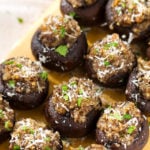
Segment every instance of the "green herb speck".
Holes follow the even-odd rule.
[[[20,146],[18,145],[14,145],[13,150],[20,150]]]
[[[77,100],[77,106],[80,107],[81,107],[81,105],[83,98],[81,97],[80,96]]]
[[[120,121],[122,120],[122,116],[118,113],[114,113],[110,115],[112,116],[112,117]]]
[[[0,109],[0,118],[3,118],[4,114],[3,110]]]
[[[119,44],[116,42],[112,42],[104,44],[104,49],[107,50],[108,50],[112,47],[117,47]]]
[[[62,97],[66,100],[64,101],[67,101],[69,100],[69,96],[67,94]]]
[[[127,119],[128,120],[132,118],[133,117],[129,114],[124,114],[123,117],[123,119]]]
[[[15,61],[11,60],[9,61],[5,61],[4,63],[5,65],[9,65],[14,64]]]
[[[78,150],[85,150],[83,149],[85,148],[80,145],[78,148]]]
[[[44,148],[44,150],[53,150],[51,148],[47,146],[47,147]]]
[[[50,137],[46,137],[44,140],[48,142],[51,140]]]
[[[8,86],[11,88],[15,88],[15,81],[13,80],[9,80],[8,82]]]
[[[22,64],[16,64],[17,67],[21,69],[22,68]]]
[[[66,33],[66,31],[65,27],[61,27],[60,31],[60,35],[63,39]]]
[[[106,60],[105,62],[104,60],[104,64],[106,67],[110,65],[110,62]]]
[[[4,126],[6,130],[10,131],[11,129],[12,131],[12,124],[9,120],[7,121],[6,121]]]
[[[40,75],[41,79],[46,80],[48,79],[48,72],[44,71],[40,73]]]
[[[73,18],[76,17],[76,13],[74,12],[70,12],[69,15],[70,16]]]
[[[17,19],[20,24],[22,24],[24,22],[23,18],[18,17]]]
[[[65,57],[67,55],[68,51],[68,47],[65,45],[62,45],[58,46],[55,50],[55,52],[59,53],[60,55]]]
[[[67,92],[68,88],[68,86],[66,85],[62,85],[62,90],[63,92]]]
[[[129,126],[127,130],[128,135],[129,134],[132,134],[136,128],[136,126]]]

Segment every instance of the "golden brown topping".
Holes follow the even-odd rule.
[[[14,120],[14,110],[10,108],[9,104],[5,99],[4,101],[1,95],[0,96],[0,132],[2,132],[4,130],[10,131],[13,129],[13,125],[14,123],[13,124]]]
[[[118,74],[119,72],[123,72],[125,73],[132,70],[135,59],[133,54],[132,53],[128,44],[120,39],[118,34],[111,34],[113,35],[108,35],[101,41],[96,42],[91,48],[90,48],[88,56],[87,54],[87,59],[90,59],[92,62],[93,68],[97,74],[98,79],[103,83],[107,83],[107,82],[110,77],[110,75],[112,76]]]
[[[41,149],[45,150],[47,148],[55,150],[57,150],[57,146],[59,145],[60,136],[58,132],[54,132],[51,130],[46,129],[46,125],[41,123],[37,122],[34,120],[27,118],[29,119],[26,119],[16,122],[13,133],[11,135],[10,145],[9,147],[10,149],[14,149],[16,146],[20,148],[21,149],[25,149],[36,150]]]
[[[60,45],[65,45],[69,48],[71,47],[73,43],[77,40],[78,36],[80,36],[81,32],[81,30],[78,24],[72,17],[68,16],[64,15],[66,16],[51,16],[45,19],[45,21],[40,28],[41,34],[40,32],[39,38],[44,45],[48,48],[54,48],[59,46]]]
[[[100,118],[97,124],[97,128],[101,130],[110,142],[117,141],[118,146],[119,145],[123,145],[125,147],[133,142],[141,131],[141,123],[143,122],[144,118],[145,117],[142,117],[140,110],[136,108],[136,106],[131,102],[120,102],[112,105],[105,109],[103,114]]]
[[[52,101],[55,107],[55,109],[59,114],[63,114],[70,113],[71,118],[73,118],[75,122],[77,122],[82,123],[86,121],[86,115],[92,110],[100,110],[101,108],[101,104],[99,96],[100,92],[101,89],[97,86],[90,80],[85,78],[78,78],[74,77],[70,79],[68,83],[66,82],[65,82],[62,84],[54,87],[52,99]]]
[[[132,24],[136,23],[140,23],[144,21],[144,20],[150,18],[148,17],[149,15],[148,11],[150,8],[150,4],[149,6],[146,0],[114,0],[113,4],[112,2],[112,8],[114,17],[114,21],[118,26],[122,25],[120,26],[130,26]]]
[[[15,57],[17,58],[12,58],[5,61],[3,64],[2,74],[3,74],[2,78],[6,85],[9,89],[12,89],[13,93],[9,93],[7,94],[10,95],[17,93],[15,92],[22,93],[29,93],[37,91],[40,92],[45,88],[45,80],[47,80],[47,76],[48,74],[44,71],[43,70],[40,64],[41,63],[31,61],[29,58],[23,57]]]
[[[75,8],[84,7],[94,4],[96,1],[97,0],[67,0],[70,4],[71,2],[71,5]]]
[[[146,100],[150,100],[150,61],[146,61],[141,58],[139,58],[138,61],[138,71],[137,76],[139,89]]]

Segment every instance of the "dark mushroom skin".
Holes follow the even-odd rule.
[[[136,76],[138,71],[137,68],[135,68],[130,75],[127,85],[125,94],[127,99],[128,100],[133,102],[136,103],[138,108],[145,114],[150,115],[150,101],[145,99],[141,93],[140,93],[139,89],[133,82],[133,81],[137,81],[137,80]]]
[[[61,95],[60,86],[58,89],[58,87],[54,90],[52,95],[49,99],[45,105],[45,116],[48,123],[51,127],[58,131],[59,131],[62,136],[67,137],[75,138],[82,137],[88,134],[95,128],[95,124],[97,120],[101,110],[101,103],[100,98],[96,96],[98,91],[96,89],[100,87],[95,86],[91,80],[81,79],[82,78],[79,79],[74,77],[69,80],[68,87],[69,88],[67,92],[63,97],[63,100]],[[77,98],[79,93],[75,93],[78,91],[79,87],[81,88],[83,87],[84,91],[83,93],[87,93],[82,95],[80,92],[79,96],[83,95],[82,100],[80,98],[79,102]],[[64,100],[65,97],[67,93],[70,93],[72,98],[70,99]],[[74,82],[78,82],[76,86],[72,85],[72,83],[76,83]],[[54,95],[58,96],[59,95],[58,99],[56,97],[54,100]],[[63,109],[68,110],[64,113],[63,114],[64,111]],[[85,99],[84,95],[88,95]],[[84,81],[84,85],[82,86],[81,83],[83,84]],[[55,102],[54,101],[56,100],[55,99],[59,101]],[[88,93],[91,92],[91,94]],[[58,100],[60,98],[61,100]]]
[[[10,106],[16,109],[32,109],[40,105],[45,99],[48,93],[49,83],[47,78],[43,80],[43,84],[44,86],[42,90],[42,91],[39,92],[38,89],[33,91],[28,92],[30,93],[22,92],[18,92],[13,90],[15,89],[8,86],[8,82],[3,80],[3,77],[4,75],[2,71],[6,64],[4,63],[13,59],[15,60],[17,58],[12,58],[7,60],[5,62],[0,65],[0,91],[3,95],[4,98],[8,101],[9,101]],[[27,62],[30,59],[26,58],[25,58]],[[24,84],[25,87],[25,83],[23,83],[24,81],[19,82]],[[38,77],[38,72],[37,75]]]
[[[122,2],[116,11],[117,14],[118,12],[118,18],[121,20],[120,18],[124,18],[122,19],[122,22],[120,23],[115,20],[114,11],[118,5],[116,4],[118,3],[114,1],[116,0],[109,0],[107,4],[106,5],[106,19],[108,23],[110,29],[115,31],[121,34],[124,34],[133,39],[145,39],[150,36],[150,20],[148,16],[149,15],[149,11],[150,7],[146,0],[143,2],[145,6],[146,10],[145,12],[141,12],[144,14],[140,16],[144,17],[143,18],[143,20],[138,16],[139,18],[136,19],[136,17],[134,19],[134,17],[130,16],[125,20],[126,16],[128,16],[128,13],[131,13],[132,16],[132,11],[129,10],[135,10],[134,6],[130,6],[134,8],[130,8],[129,5],[124,2]],[[130,20],[131,20],[131,17],[132,17],[132,21],[131,21],[128,22],[127,20],[130,18]],[[114,7],[114,10],[112,4],[115,3],[116,3]],[[126,0],[132,4],[132,3],[133,0],[130,1]],[[142,3],[140,2],[137,3],[138,4],[135,3],[138,7],[139,4],[138,3]],[[121,15],[121,10],[123,10],[123,12]],[[126,9],[127,12],[126,13],[124,9]],[[122,24],[123,20],[124,19],[124,24],[123,22]],[[141,8],[144,6],[140,6]],[[127,10],[128,8],[128,12]],[[120,12],[120,16],[119,14]],[[136,14],[134,15],[136,16]]]
[[[146,51],[146,55],[148,58],[149,60],[150,58],[150,46],[149,46]]]
[[[129,44],[123,42],[119,37],[119,35],[114,33],[114,34],[106,36],[105,38],[100,41],[95,42],[90,48],[88,53],[85,57],[85,68],[89,77],[93,79],[97,82],[104,86],[112,88],[115,88],[123,86],[126,84],[128,77],[133,68],[136,64],[136,58],[132,52],[130,47]]]
[[[134,133],[135,135],[134,139],[129,143],[131,144],[127,144],[123,143],[123,139],[122,141],[121,139],[122,143],[118,143],[117,139],[115,139],[112,140],[106,136],[105,132],[97,128],[96,131],[96,139],[97,143],[105,145],[106,147],[112,150],[132,150],[134,149],[139,150],[143,149],[143,148],[147,142],[148,141],[149,133],[149,127],[147,118],[143,115],[141,113],[141,117],[142,121],[138,122],[136,123],[138,123],[137,127],[138,129],[137,133]],[[134,131],[132,131],[130,130],[129,134],[133,134]],[[113,117],[117,117],[115,118],[119,119],[117,115],[115,116],[111,116]],[[125,114],[125,115],[129,117],[130,116],[129,114]],[[118,131],[113,130],[113,132],[117,132]],[[116,122],[117,121],[114,121],[114,125]],[[121,131],[118,132],[120,134]],[[122,131],[123,133],[121,134],[124,134],[124,132]],[[130,118],[125,118],[128,119]],[[110,133],[111,135],[111,130]],[[129,103],[128,101],[127,103]],[[109,115],[111,115],[110,113]],[[133,117],[135,116],[131,116]],[[136,118],[132,118],[134,119]],[[115,136],[113,137],[115,138]],[[118,136],[117,138],[119,138]],[[122,110],[122,107],[121,108]],[[135,128],[134,129],[135,131]]]
[[[77,8],[73,8],[73,6],[66,0],[61,0],[61,4],[60,9],[61,7],[61,11],[63,14],[67,14],[70,15],[71,13],[75,13],[74,19],[75,18],[79,23],[79,24],[87,26],[91,25],[95,25],[99,23],[103,18],[105,7],[105,3],[106,5],[107,0],[96,0],[96,2],[88,6],[81,7]]]
[[[95,127],[95,124],[92,122],[96,122],[98,118],[99,114],[99,111],[94,111],[94,110],[90,112],[87,116],[88,120],[84,123],[80,124],[75,122],[74,121],[73,119],[69,117],[69,114],[65,116],[65,115],[63,116],[57,113],[54,108],[53,103],[52,105],[51,100],[50,100],[46,103],[45,108],[45,113],[46,119],[50,125],[51,126],[56,130],[58,130],[62,136],[67,137],[73,138],[77,138],[85,136],[91,132]]]
[[[86,38],[84,33],[81,33],[81,34],[78,38],[76,42],[69,48],[69,50],[68,54],[64,57],[60,55],[53,50],[54,51],[49,51],[45,53],[43,50],[43,44],[40,42],[39,37],[40,31],[37,31],[34,35],[32,39],[31,48],[33,54],[38,61],[41,53],[44,56],[50,56],[50,60],[48,60],[45,62],[43,63],[42,61],[42,65],[47,68],[50,69],[58,71],[69,71],[73,69],[77,66],[83,62],[83,55],[85,55],[87,51],[87,43]]]
[[[15,114],[13,109],[11,108],[10,107],[8,102],[5,99],[4,100],[0,94],[0,109],[1,107],[0,112],[0,143],[2,143],[2,142],[10,137],[10,134],[13,129],[15,122]]]

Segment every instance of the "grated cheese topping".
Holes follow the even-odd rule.
[[[1,94],[0,96],[0,133],[7,131],[11,131],[13,129],[14,123],[15,113],[14,115],[14,110],[10,108],[9,103],[1,97],[3,96]]]
[[[95,3],[97,0],[67,0],[72,6],[73,8],[77,8],[89,6]]]
[[[40,122],[36,122],[35,120],[28,118],[16,122],[13,133],[11,134],[11,138],[9,142],[10,143],[9,147],[10,149],[14,149],[15,146],[18,146],[20,150],[28,149],[31,150],[37,150],[42,149],[40,150],[50,149],[57,150],[57,149],[60,145],[60,136],[58,132],[53,132],[53,131],[46,128],[46,125]]]
[[[131,71],[133,67],[135,59],[135,58],[128,43],[127,43],[123,41],[119,38],[119,35],[114,33],[115,34],[109,35],[108,35],[101,41],[97,41],[96,44],[95,42],[91,48],[90,47],[89,54],[85,57],[88,59],[92,61],[92,65],[94,70],[97,74],[97,77],[99,81],[103,83],[107,83],[108,79],[113,76],[122,72],[126,73]]]
[[[69,49],[72,45],[77,39],[81,34],[81,30],[79,25],[78,25],[77,21],[76,21],[71,17],[66,15],[64,16],[51,16],[47,17],[42,25],[41,24],[40,30],[41,32],[39,36],[39,39],[47,49],[51,49],[56,47],[60,45],[66,45]]]
[[[81,78],[73,77],[67,82],[65,82],[62,84],[54,86],[54,88],[52,98],[52,102],[54,105],[56,111],[60,114],[64,115],[69,113],[71,118],[73,118],[75,122],[82,123],[86,121],[88,113],[93,110],[100,110],[101,108],[101,103],[100,98],[101,88],[96,85],[89,79],[85,78]]]
[[[145,100],[150,100],[150,61],[146,61],[141,58],[139,58],[138,61],[138,70],[137,77],[138,85],[139,89],[143,96]]]
[[[126,147],[133,143],[138,137],[138,136],[141,131],[141,123],[144,121],[145,117],[143,117],[139,109],[131,102],[118,102],[109,107],[105,109],[103,114],[100,118],[97,124],[97,128],[104,133],[105,138],[109,139],[108,140],[108,143],[103,143],[106,144],[109,148],[109,143],[115,144],[115,141],[118,146],[118,147],[123,146],[126,150]],[[103,138],[101,142],[106,141]]]
[[[2,78],[7,88],[11,90],[12,92],[9,91],[7,94],[8,96],[12,96],[16,94],[14,93],[24,93],[28,94],[34,92],[42,92],[45,88],[46,83],[45,80],[47,80],[47,74],[42,68],[40,63],[38,62],[34,62],[28,58],[24,57],[15,57],[17,58],[12,58],[5,61],[2,65],[3,65],[2,72]]]

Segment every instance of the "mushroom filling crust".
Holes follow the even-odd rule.
[[[67,0],[72,6],[73,8],[77,8],[89,6],[95,3],[97,0]]]
[[[150,61],[146,61],[141,58],[139,58],[138,61],[138,66],[137,79],[139,90],[140,92],[143,96],[145,100],[150,100]]]
[[[10,94],[12,95],[16,93],[29,94],[35,92],[42,92],[45,88],[46,84],[45,80],[47,80],[47,76],[48,76],[47,72],[43,70],[39,62],[34,62],[28,58],[24,57],[15,57],[17,58],[12,58],[5,61],[2,65],[3,65],[2,70],[2,80],[3,80],[5,85],[7,88],[12,90],[12,93],[7,93],[9,96]]]
[[[0,96],[0,133],[5,130],[6,131],[11,131],[13,128],[15,115],[14,114],[14,110],[10,108],[9,104],[5,99],[4,101],[1,95]]]
[[[86,57],[87,59],[91,60],[93,68],[93,69],[96,73],[98,80],[103,83],[107,83],[107,82],[110,77],[120,73],[121,72],[127,73],[131,71],[133,67],[135,59],[134,55],[132,53],[128,43],[125,42],[120,39],[118,34],[113,34],[111,35],[107,35],[102,41],[98,41],[90,48],[89,53]]]
[[[101,90],[101,89],[90,80],[85,78],[78,78],[74,77],[70,79],[68,83],[66,82],[62,83],[64,84],[54,86],[54,88],[52,98],[52,102],[58,114],[64,115],[68,115],[75,121],[73,122],[83,123],[87,121],[87,116],[90,111],[95,110],[101,110],[101,102],[99,97]]]
[[[54,132],[51,130],[46,129],[46,125],[42,123],[36,122],[35,120],[27,118],[20,121],[16,122],[13,133],[11,134],[11,138],[9,142],[10,143],[9,148],[14,150],[17,146],[19,150],[20,149],[31,149],[37,150],[39,149],[44,150],[52,148],[53,150],[57,150],[57,146],[61,145],[60,144],[59,142],[60,140],[60,136],[58,132]]]
[[[39,39],[45,47],[52,50],[61,45],[65,45],[68,49],[69,48],[75,43],[77,39],[81,34],[82,31],[81,30],[79,25],[78,24],[72,17],[66,15],[64,16],[51,16],[45,19],[45,21],[41,26],[39,30],[41,31],[39,35]]]
[[[102,132],[107,140],[108,140],[108,143],[106,143],[103,143],[109,146],[109,142],[111,144],[115,144],[118,146],[116,147],[124,146],[125,148],[133,143],[138,137],[142,129],[141,126],[145,118],[146,117],[143,117],[139,109],[137,109],[133,102],[120,102],[115,104],[114,104],[105,109],[103,114],[100,118],[97,124],[97,128]]]
[[[117,26],[130,27],[132,26],[132,32],[137,33],[138,33],[142,30],[143,31],[148,28],[149,25],[150,27],[150,10],[150,1],[148,0],[114,0],[111,6],[113,18],[112,20],[113,20],[112,24],[109,26],[113,26],[113,24],[116,24]]]

